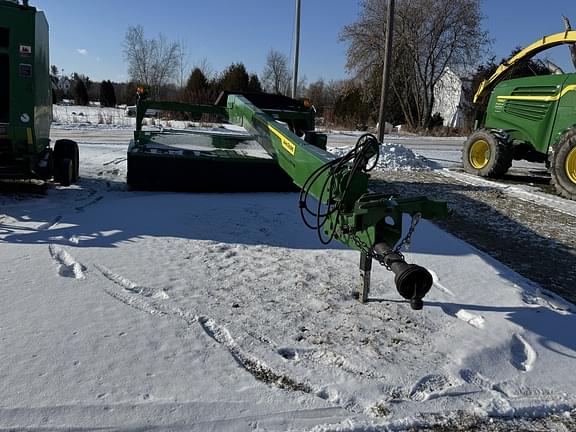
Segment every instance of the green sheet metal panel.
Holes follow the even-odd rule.
[[[490,98],[486,120],[486,127],[491,128],[503,129],[515,140],[530,143],[539,153],[546,153],[550,142],[559,102],[563,97],[562,92],[568,75],[548,75],[508,80],[503,82],[496,86]]]
[[[127,181],[130,186],[145,189],[158,189],[229,192],[242,191],[295,191],[296,188],[291,179],[277,164],[252,135],[246,132],[230,131],[223,127],[204,130],[170,129],[143,131],[138,132],[138,141],[131,141],[128,151],[128,166]]]
[[[4,116],[7,121],[3,127],[5,131],[4,152],[10,151],[13,160],[29,164],[31,169],[36,157],[49,143],[49,132],[52,115],[51,90],[49,71],[49,48],[48,25],[44,13],[32,7],[21,5],[17,3],[0,0],[0,36],[4,43],[0,44],[0,53],[3,57],[2,63],[6,66],[1,78],[8,81],[8,86],[4,83],[4,89],[8,94],[8,115]]]
[[[568,74],[562,90],[555,121],[550,140],[550,144],[554,144],[569,128],[576,126],[576,73]]]

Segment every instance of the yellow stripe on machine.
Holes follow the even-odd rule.
[[[31,127],[26,129],[27,135],[27,141],[28,145],[32,145],[33,143],[33,136]]]
[[[491,77],[481,82],[479,87],[473,99],[473,104],[480,102],[484,94],[502,80],[505,72],[516,64],[521,60],[525,58],[530,58],[547,49],[563,44],[569,44],[576,43],[576,31],[566,31],[543,37],[519,52],[499,66]]]
[[[275,135],[280,139],[282,147],[290,154],[293,156],[295,155],[296,147],[297,146],[293,143],[280,132],[276,129],[270,125],[268,125],[268,129]]]
[[[552,96],[504,96],[506,95],[501,96],[497,96],[497,100],[512,100],[529,101],[533,101],[550,102],[559,100],[561,98],[566,94],[571,91],[576,91],[576,84],[566,86],[560,93]]]

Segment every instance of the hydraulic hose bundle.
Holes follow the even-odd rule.
[[[331,216],[335,215],[334,219],[338,220],[349,192],[351,183],[355,173],[360,172],[369,172],[376,167],[379,157],[379,144],[377,138],[371,134],[365,134],[360,136],[355,145],[348,153],[321,166],[310,175],[304,184],[300,192],[299,202],[301,217],[307,227],[316,231],[321,244],[327,244],[332,241],[336,232],[336,226],[331,231],[327,239],[322,234],[322,229]],[[309,205],[310,190],[314,184],[326,174],[315,208]],[[347,177],[345,185],[341,190],[338,179]],[[315,218],[312,223],[307,220],[307,214]]]

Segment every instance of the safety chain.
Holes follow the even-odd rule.
[[[405,251],[409,249],[415,229],[421,218],[421,213],[418,212],[411,217],[411,224],[406,235],[394,249],[390,249],[382,253],[376,252],[373,247],[370,246],[363,241],[355,234],[352,237],[353,241],[363,254],[364,254],[369,258],[374,259],[377,261],[388,270],[392,270],[386,261],[386,257],[391,254],[399,255],[404,260],[404,256],[400,250],[404,247]]]

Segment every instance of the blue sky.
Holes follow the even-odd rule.
[[[94,81],[105,79],[120,81],[127,80],[127,66],[123,58],[121,45],[128,25],[144,25],[147,38],[155,37],[161,32],[170,40],[183,40],[188,52],[188,62],[191,67],[205,59],[217,73],[233,62],[243,62],[250,73],[262,74],[268,50],[274,49],[291,56],[293,36],[294,0],[161,0],[30,0],[31,4],[45,11],[50,25],[51,63],[63,68],[65,73],[77,72],[87,75]],[[300,76],[305,75],[309,83],[320,78],[339,79],[348,77],[345,68],[346,45],[338,41],[338,35],[343,26],[354,21],[360,12],[359,0],[302,0]],[[576,28],[576,5],[573,0],[522,1],[502,0],[483,0],[483,12],[486,17],[484,25],[493,40],[491,51],[499,58],[507,56],[514,47],[527,45],[544,35],[563,30],[561,14],[568,15]],[[567,47],[559,47],[545,54],[566,70],[570,64]]]

